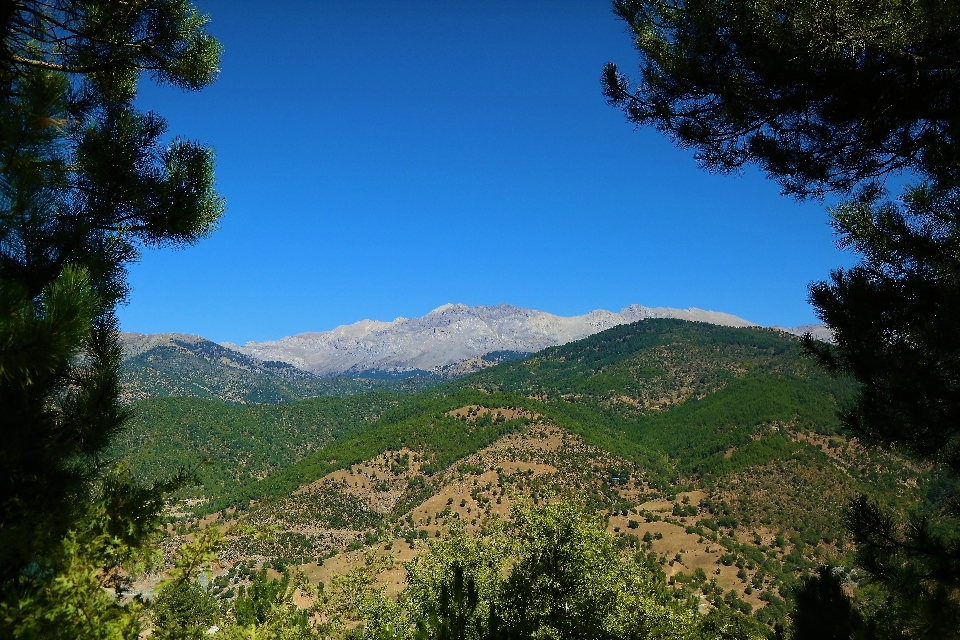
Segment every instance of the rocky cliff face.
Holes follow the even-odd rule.
[[[446,304],[419,318],[398,318],[391,322],[365,320],[325,332],[304,333],[274,341],[247,343],[241,346],[228,343],[222,345],[262,360],[284,362],[323,376],[353,374],[369,370],[390,371],[432,370],[493,352],[535,352],[547,347],[574,341],[613,327],[648,318],[674,318],[736,327],[753,326],[751,322],[726,313],[692,309],[649,308],[634,304],[616,313],[604,310],[596,310],[581,316],[565,317],[505,304],[473,307],[461,304]]]

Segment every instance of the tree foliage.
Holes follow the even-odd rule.
[[[847,521],[859,544],[858,563],[893,588],[899,596],[900,624],[914,636],[954,637],[960,626],[960,393],[960,190],[940,183],[925,183],[908,188],[898,203],[890,201],[880,187],[868,186],[831,212],[840,246],[852,248],[862,257],[858,266],[832,272],[830,281],[813,284],[809,298],[820,316],[834,331],[835,345],[806,341],[806,346],[827,369],[853,376],[860,384],[855,402],[840,415],[846,429],[866,443],[903,452],[932,467],[945,481],[939,495],[931,495],[922,510],[897,516],[863,498],[854,504]]]
[[[619,550],[598,519],[586,516],[570,505],[555,504],[538,509],[517,509],[513,515],[518,545],[517,556],[503,590],[502,617],[509,637],[604,638],[681,638],[686,630],[694,625],[693,615],[673,599],[667,589],[651,575],[621,558]]]
[[[145,72],[161,83],[197,90],[215,78],[220,47],[204,30],[206,19],[182,0],[87,1],[79,0],[12,0],[0,10],[0,284],[0,425],[5,441],[0,460],[5,471],[0,479],[0,588],[7,597],[27,603],[22,580],[39,580],[41,575],[68,575],[75,564],[61,547],[91,525],[89,504],[99,504],[107,513],[94,519],[119,541],[132,546],[152,529],[159,506],[158,493],[170,484],[138,489],[128,476],[105,474],[104,451],[129,418],[119,401],[120,353],[114,307],[126,297],[125,269],[143,247],[189,245],[211,233],[224,207],[213,187],[212,150],[194,142],[166,138],[166,125],[158,114],[139,112],[133,104],[138,80]],[[76,583],[77,597],[102,598],[86,591],[89,580]],[[106,623],[96,625],[100,634],[113,627]]]
[[[863,619],[853,607],[849,597],[843,593],[841,581],[829,567],[824,566],[815,574],[804,578],[796,591],[797,611],[793,618],[794,640],[848,640],[854,634],[859,634],[865,631]]]
[[[160,640],[200,640],[219,616],[220,610],[212,596],[195,581],[181,581],[161,590],[151,605],[150,612],[154,627],[154,635]]]
[[[887,446],[896,444],[922,459],[934,460],[960,475],[960,193],[927,185],[910,188],[900,203],[885,201],[883,191],[875,187],[862,190],[855,199],[834,209],[832,218],[842,246],[854,249],[862,258],[858,266],[834,271],[829,282],[816,283],[811,289],[811,300],[825,322],[833,329],[837,347],[808,340],[807,345],[829,369],[852,374],[861,383],[855,405],[842,415],[844,425],[866,442]]]
[[[703,165],[726,172],[755,161],[790,194],[803,196],[835,191],[848,198],[830,212],[841,246],[858,252],[862,263],[810,288],[811,303],[835,335],[832,346],[806,339],[806,347],[831,371],[851,375],[860,385],[858,398],[841,416],[846,428],[864,442],[905,452],[949,479],[918,511],[896,515],[865,498],[854,504],[847,517],[859,544],[859,563],[897,593],[903,631],[915,637],[948,636],[960,628],[960,585],[956,580],[960,551],[960,506],[955,488],[960,478],[957,321],[960,301],[958,215],[960,176],[957,97],[960,86],[960,7],[954,2],[822,2],[707,0],[616,0],[614,10],[628,24],[641,57],[641,80],[635,89],[613,64],[603,70],[604,93],[636,124],[654,124],[682,146],[695,148]],[[881,185],[889,176],[906,171],[919,181],[891,202]]]
[[[846,190],[903,169],[940,182],[960,179],[960,110],[960,7],[950,1],[890,2],[805,2],[793,0],[615,0],[614,10],[627,24],[641,58],[639,79],[635,87],[612,63],[605,67],[602,78],[604,94],[636,125],[654,125],[681,146],[694,149],[701,164],[712,170],[731,171],[755,162],[788,192],[800,196]]]
[[[86,512],[80,524],[71,529],[48,554],[43,562],[37,562],[17,577],[14,585],[7,585],[8,590],[14,590],[18,598],[0,603],[0,628],[5,636],[33,640],[86,638],[100,640],[133,640],[139,637],[143,608],[138,602],[122,607],[117,600],[127,583],[128,571],[154,564],[149,549],[131,544],[113,534],[117,529],[124,530],[123,522],[117,522],[103,503],[98,503]]]
[[[750,618],[730,611],[699,617],[689,602],[678,600],[659,576],[649,570],[638,556],[623,556],[597,517],[587,515],[574,506],[563,502],[539,507],[515,506],[510,523],[498,523],[475,539],[456,529],[449,539],[436,542],[408,566],[409,584],[403,596],[421,638],[518,639],[543,638],[704,639],[737,638],[743,640],[766,638],[769,630]],[[738,631],[732,635],[724,632],[732,627]]]

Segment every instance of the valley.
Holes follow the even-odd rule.
[[[851,499],[862,493],[886,504],[913,505],[922,500],[925,473],[893,455],[865,449],[844,435],[835,413],[853,394],[851,382],[829,378],[804,356],[796,337],[772,329],[729,327],[671,319],[646,319],[419,389],[382,388],[275,404],[228,404],[224,400],[174,397],[135,401],[135,424],[114,452],[142,477],[160,478],[180,467],[195,467],[203,483],[182,490],[170,505],[165,549],[174,550],[205,526],[216,526],[224,535],[212,579],[215,596],[228,600],[252,580],[253,568],[300,569],[313,584],[329,584],[336,576],[360,568],[392,596],[405,587],[405,564],[454,530],[481,537],[523,509],[561,502],[598,517],[622,553],[638,558],[679,597],[697,601],[700,611],[736,609],[772,626],[787,617],[792,588],[803,574],[825,563],[840,567],[851,590],[859,578],[850,570],[853,549],[844,532],[843,511]]]

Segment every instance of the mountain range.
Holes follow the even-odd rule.
[[[371,372],[433,372],[445,367],[497,352],[529,353],[579,340],[610,328],[650,318],[671,318],[734,327],[757,326],[752,322],[726,313],[697,309],[651,308],[633,304],[616,313],[600,309],[578,316],[566,317],[506,304],[487,306],[470,306],[462,304],[445,304],[418,318],[398,318],[390,322],[364,320],[328,331],[303,333],[273,341],[248,342],[243,345],[222,343],[226,347],[261,360],[283,362],[322,376],[362,376]],[[817,332],[817,326],[803,328]],[[799,328],[787,332],[804,333]]]
[[[570,343],[610,328],[650,318],[671,318],[732,327],[757,326],[749,321],[726,313],[696,309],[649,308],[634,304],[616,313],[600,309],[580,316],[565,317],[511,305],[479,306],[446,304],[419,318],[398,318],[390,322],[365,320],[323,332],[302,333],[274,341],[218,344],[200,336],[178,333],[146,334],[122,333],[124,349],[124,395],[128,401],[157,396],[186,396],[217,399],[236,404],[285,402],[306,397],[345,395],[377,389],[409,391],[474,372],[554,346]],[[821,324],[781,330],[798,335],[807,332],[826,339],[830,335]]]
[[[381,388],[397,388],[398,382],[342,377],[324,378],[282,362],[266,362],[227,348],[199,336],[175,333],[152,334],[122,333],[121,338],[124,349],[122,380],[122,398],[129,402],[155,397],[193,397],[215,399],[234,404],[275,404],[308,397],[349,395]]]

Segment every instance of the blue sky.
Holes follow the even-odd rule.
[[[601,308],[617,311],[630,303],[726,311],[762,324],[794,325],[816,321],[806,300],[806,286],[852,258],[835,249],[823,204],[780,197],[778,187],[752,170],[740,177],[711,175],[698,168],[690,151],[679,150],[653,129],[634,130],[600,95],[599,71],[610,60],[631,71],[637,62],[629,37],[604,2],[524,1],[272,2],[267,12],[261,2],[200,1],[225,49],[219,81],[197,94],[142,84],[140,106],[163,114],[175,135],[210,143],[216,148],[218,188],[228,204],[219,232],[185,251],[146,251],[130,273],[133,295],[119,313],[123,330],[143,332],[180,331],[233,342],[272,339],[361,320],[419,316],[448,301],[475,305],[507,302],[567,316]]]

